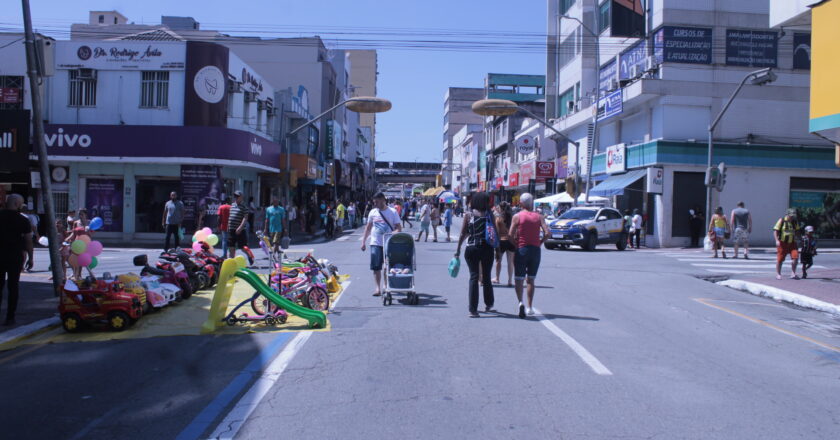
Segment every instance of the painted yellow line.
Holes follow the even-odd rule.
[[[777,331],[806,341],[811,343],[836,352],[840,352],[840,348],[814,339],[788,330],[767,322],[715,304],[711,303],[712,299],[698,298],[694,298],[695,301],[705,305],[728,313],[750,321],[759,324]]]
[[[12,360],[40,349],[46,346],[44,343],[40,345],[35,345],[21,350],[16,353],[0,359],[0,365],[1,365]]]

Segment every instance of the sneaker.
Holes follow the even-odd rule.
[[[794,274],[790,276],[790,279],[797,280],[801,279],[800,278],[797,274]]]
[[[782,278],[782,276],[778,274],[777,273],[776,278],[777,280],[781,280]]]
[[[497,311],[491,306],[486,306],[485,308],[485,312],[488,313],[492,313]]]
[[[803,271],[802,279],[807,279],[807,272]]]
[[[744,257],[744,259],[748,260],[750,259],[748,254],[745,254]]]
[[[535,314],[534,308],[530,307],[527,310],[527,315],[530,316],[534,316]]]
[[[468,317],[471,318],[479,318],[480,316],[477,311],[470,311]]]
[[[524,319],[525,319],[526,315],[526,313],[524,304],[520,303],[519,306],[519,310],[518,314],[519,318]]]

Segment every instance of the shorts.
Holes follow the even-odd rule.
[[[533,280],[536,276],[540,264],[541,256],[541,251],[540,247],[534,246],[524,246],[516,250],[514,254],[514,278],[517,280],[522,280],[526,278]]]
[[[714,238],[717,239],[723,240],[725,237],[726,228],[716,227],[713,230],[714,234]]]
[[[446,225],[445,227],[445,232],[446,230],[447,234],[449,234],[451,230],[451,225]]]
[[[809,254],[803,253],[801,255],[801,263],[804,265],[812,265],[813,263],[813,254]]]
[[[270,235],[270,240],[272,244],[273,245],[277,245],[280,241],[281,236],[282,238],[282,232],[271,232]]]
[[[234,231],[228,231],[227,238],[228,247],[233,249],[240,248],[247,246],[247,242],[246,237],[245,230],[241,231],[243,232],[237,233]]]
[[[516,249],[512,242],[508,240],[499,240],[499,246],[495,250],[497,260],[501,258],[507,252],[516,252]]]
[[[734,232],[734,237],[735,243],[744,245],[748,244],[749,236],[749,232],[745,228],[737,227]]]
[[[373,271],[381,271],[384,263],[384,255],[383,246],[371,245],[370,248],[370,269]]]
[[[788,254],[790,255],[791,259],[796,260],[799,255],[797,247],[795,243],[782,242],[777,248],[777,262],[783,262]]]
[[[430,222],[428,221],[422,221],[420,225],[422,233],[423,232],[424,232],[428,233],[429,225],[430,227]]]

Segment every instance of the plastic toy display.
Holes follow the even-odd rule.
[[[104,324],[114,331],[123,331],[143,316],[141,301],[136,294],[124,291],[122,284],[117,281],[96,280],[90,277],[86,280],[76,281],[68,280],[62,290],[59,307],[59,312],[64,329],[69,332],[76,332],[89,325],[97,325]]]

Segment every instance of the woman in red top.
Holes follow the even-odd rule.
[[[527,282],[528,288],[527,292],[528,304],[527,315],[534,315],[533,303],[535,278],[539,267],[541,256],[541,247],[543,243],[549,236],[550,232],[543,217],[540,213],[533,211],[533,196],[529,193],[525,193],[520,198],[520,203],[524,209],[513,217],[510,231],[512,240],[518,246],[514,255],[515,289],[519,304],[519,317],[525,319],[526,311],[523,302],[523,281]],[[539,236],[542,230],[542,237]]]

